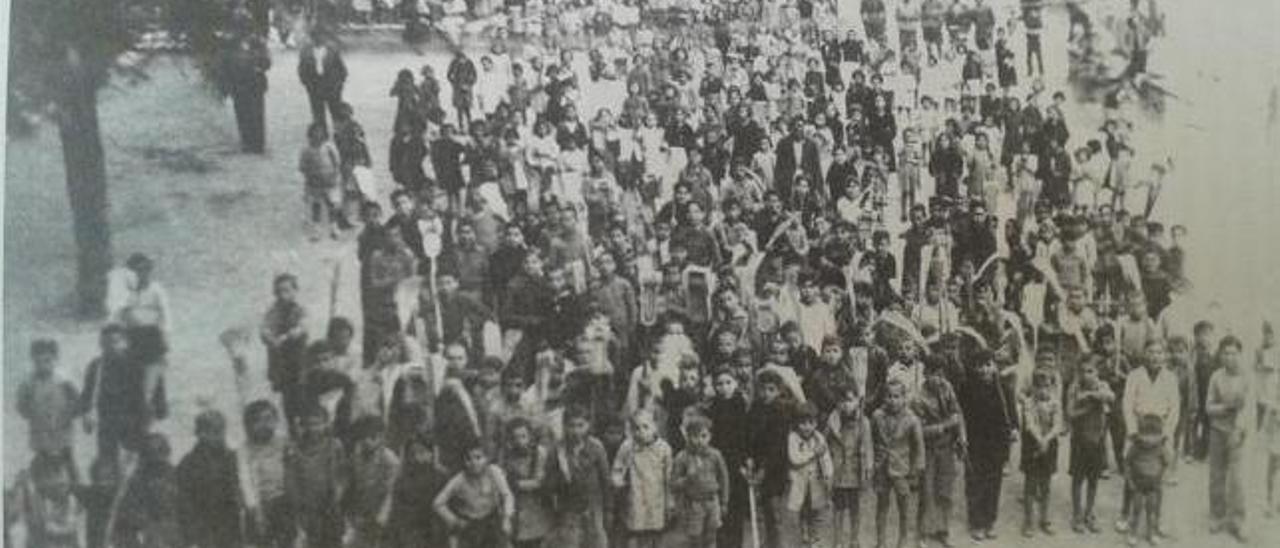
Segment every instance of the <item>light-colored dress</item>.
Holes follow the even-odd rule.
[[[640,445],[633,438],[623,442],[615,459],[612,470],[612,482],[618,486],[625,486],[623,505],[621,509],[621,521],[628,531],[660,531],[666,527],[666,510],[671,503],[670,478],[672,463],[672,452],[668,444],[662,439],[656,439],[647,445]]]

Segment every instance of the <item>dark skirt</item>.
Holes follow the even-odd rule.
[[[1069,474],[1074,477],[1097,478],[1106,468],[1106,454],[1104,437],[1096,441],[1089,441],[1076,437],[1071,440],[1069,460]]]

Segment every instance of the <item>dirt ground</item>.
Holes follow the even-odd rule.
[[[230,105],[215,101],[190,67],[180,60],[159,60],[148,83],[104,91],[100,105],[110,184],[115,251],[120,261],[132,252],[145,252],[157,261],[157,278],[168,288],[174,313],[168,383],[172,416],[159,427],[171,437],[177,458],[190,448],[193,415],[209,404],[234,417],[237,401],[228,360],[216,337],[226,326],[255,325],[270,300],[269,279],[286,270],[302,276],[302,302],[325,303],[329,271],[352,247],[352,241],[309,243],[305,237],[296,160],[310,112],[295,72],[296,52],[276,50],[267,102],[269,154],[260,157],[240,155]],[[1162,72],[1179,96],[1164,121],[1139,132],[1140,148],[1155,157],[1173,154],[1179,172],[1165,193],[1158,216],[1189,226],[1190,274],[1196,285],[1195,303],[1244,338],[1250,356],[1262,317],[1280,320],[1280,277],[1273,275],[1280,263],[1272,236],[1278,230],[1280,128],[1267,124],[1267,102],[1280,80],[1276,41],[1270,33],[1280,19],[1280,7],[1265,0],[1224,5],[1210,2],[1176,3],[1169,17],[1169,33],[1152,60],[1153,71]],[[74,320],[69,300],[74,278],[74,254],[57,131],[47,126],[34,138],[9,143],[5,190],[4,396],[29,370],[25,347],[33,337],[54,336],[61,342],[63,371],[77,382],[96,351],[97,324]],[[350,74],[346,96],[365,127],[378,173],[384,174],[395,103],[387,94],[397,70],[431,64],[443,75],[448,55],[436,50],[424,56],[395,46],[357,50],[346,55]],[[1233,541],[1207,535],[1207,473],[1202,465],[1180,469],[1178,485],[1166,489],[1164,521],[1174,547]],[[1054,477],[1051,509],[1059,535],[1033,541],[1047,548],[1079,544],[1121,544],[1122,537],[1111,531],[1083,538],[1069,533],[1068,478],[1062,473]],[[1280,522],[1260,519],[1263,490],[1261,447],[1253,447],[1246,463],[1252,545],[1272,545],[1280,536]],[[997,546],[1030,544],[1017,534],[1022,477],[1011,467],[1005,486]],[[29,458],[24,425],[7,403],[3,419],[5,479]],[[1063,82],[1065,55],[1061,48],[1064,18],[1053,15],[1045,41],[1048,82]],[[1113,477],[1100,487],[1097,515],[1107,525],[1118,515],[1120,481]],[[966,545],[962,482],[957,482],[953,538]],[[251,353],[254,395],[266,395],[263,359],[259,347]],[[93,453],[87,436],[80,436],[77,458],[84,467]],[[864,501],[863,542],[871,542],[871,506]],[[1095,107],[1075,107],[1067,118],[1096,116]],[[318,319],[310,331],[322,333]]]

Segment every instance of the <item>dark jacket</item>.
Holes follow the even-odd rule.
[[[306,87],[309,94],[316,94],[325,97],[340,97],[348,74],[347,68],[340,52],[332,47],[326,48],[326,53],[322,59],[316,59],[314,46],[306,46],[299,55],[298,73],[302,84]]]

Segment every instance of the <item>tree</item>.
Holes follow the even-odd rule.
[[[98,116],[97,97],[99,89],[115,75],[136,78],[140,76],[142,56],[129,54],[158,10],[154,0],[12,0],[10,38],[11,56],[9,97],[19,117],[52,119],[57,125],[62,146],[67,190],[73,221],[73,232],[77,250],[77,274],[76,293],[79,313],[88,317],[100,316],[104,309],[107,271],[113,266],[107,177]]]

